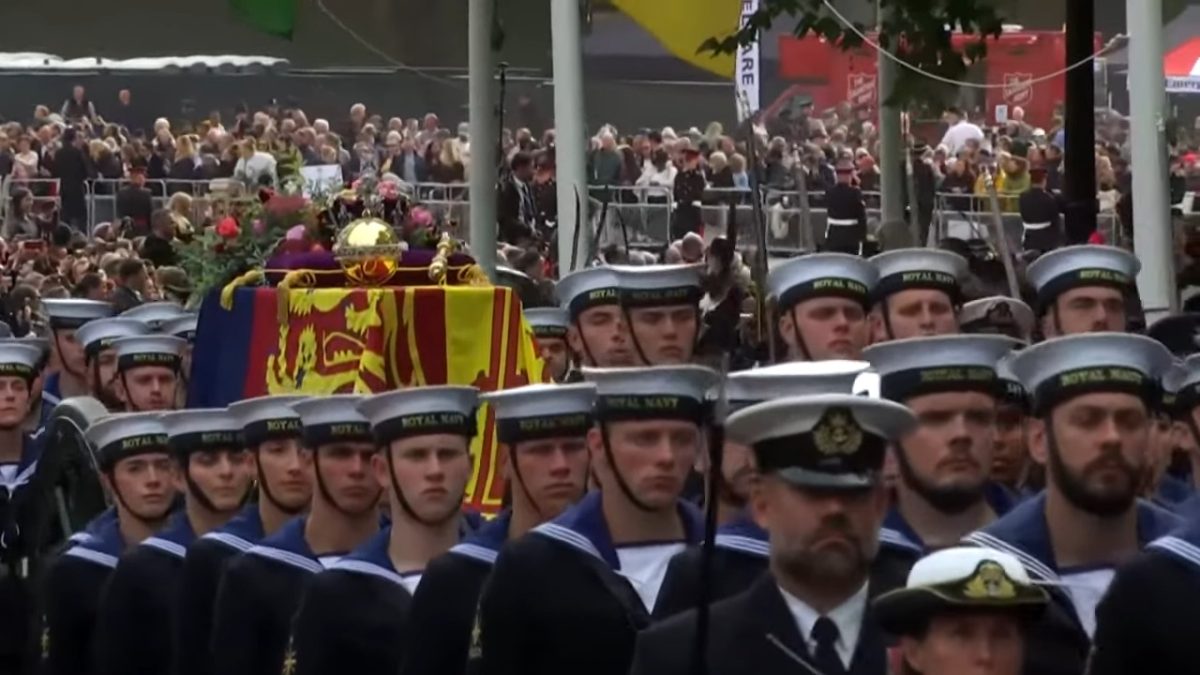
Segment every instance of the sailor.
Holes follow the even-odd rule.
[[[990,479],[999,387],[995,365],[1016,343],[1008,337],[985,335],[956,335],[890,341],[869,347],[863,355],[880,374],[882,397],[907,406],[919,420],[917,426],[892,446],[900,478],[880,537],[886,553],[906,560],[909,566],[928,551],[956,544],[963,536],[988,524],[1012,508],[1012,497]]]
[[[1079,333],[1127,330],[1127,298],[1135,292],[1135,279],[1142,265],[1133,254],[1117,247],[1094,245],[1077,245],[1054,250],[1040,257],[1027,268],[1027,278],[1036,290],[1036,307],[1042,334],[1048,338]]]
[[[185,340],[172,336],[152,334],[140,336],[119,338],[112,341],[111,345],[116,355],[115,393],[127,412],[154,411],[174,410],[176,402],[175,397]]]
[[[222,527],[201,536],[188,548],[181,573],[178,606],[173,628],[175,632],[174,664],[171,671],[174,675],[213,675],[211,645],[214,603],[222,573],[230,560],[281,529],[287,521],[301,514],[309,506],[312,488],[301,453],[300,437],[302,428],[299,415],[289,404],[301,400],[302,396],[277,395],[253,398],[231,404],[227,409],[240,425],[243,445],[254,461],[248,468],[256,477],[257,499],[243,507],[240,513]]]
[[[465,669],[480,592],[502,546],[559,515],[584,495],[587,485],[589,459],[585,435],[592,426],[595,385],[588,383],[556,385],[533,385],[489,393],[482,397],[494,414],[504,477],[512,492],[512,506],[447,552],[429,563],[413,599],[409,620],[411,636],[402,675],[462,675]]]
[[[872,294],[872,310],[870,316],[873,343],[925,336],[956,334],[959,332],[958,313],[962,304],[961,284],[967,275],[967,261],[957,254],[949,251],[929,248],[910,248],[889,251],[872,257],[869,261],[878,271],[878,280]]]
[[[1035,675],[1077,674],[1083,671],[1095,625],[1095,607],[1111,580],[1116,566],[1131,558],[1148,543],[1174,529],[1180,519],[1137,498],[1138,482],[1145,468],[1151,421],[1150,411],[1158,395],[1158,379],[1171,363],[1170,355],[1159,343],[1142,336],[1113,333],[1097,333],[1052,339],[1026,349],[1012,359],[1012,370],[1032,396],[1032,417],[1029,422],[1029,450],[1034,460],[1047,467],[1047,488],[989,526],[966,537],[970,543],[1006,551],[1019,558],[1036,582],[1050,586],[1052,604],[1032,635],[1025,672]]]
[[[1147,466],[1138,495],[1165,509],[1184,515],[1183,511],[1190,503],[1195,493],[1190,482],[1178,479],[1168,473],[1175,454],[1177,439],[1174,422],[1177,418],[1189,416],[1191,411],[1185,408],[1189,402],[1185,393],[1184,411],[1179,411],[1178,392],[1188,379],[1189,372],[1184,362],[1175,361],[1161,377],[1160,399],[1152,411],[1152,421]]]
[[[614,266],[610,268],[618,273],[619,299],[634,350],[640,363],[647,366],[684,364],[692,360],[698,335],[699,317],[699,303],[702,296],[699,265],[654,265],[650,266]]]
[[[117,377],[117,357],[112,345],[113,341],[120,338],[140,336],[150,333],[149,327],[137,320],[115,317],[90,321],[76,330],[74,339],[83,348],[88,393],[97,399],[111,411],[119,411],[125,408],[115,389]]]
[[[25,432],[24,425],[30,410],[30,389],[41,355],[37,347],[11,342],[0,344],[0,664],[16,664],[15,672],[20,673],[25,661],[33,622],[33,591],[30,580],[41,543],[33,531],[43,504],[34,487],[39,482],[34,480],[41,454],[43,437]]]
[[[631,337],[620,304],[618,287],[619,281],[616,271],[608,267],[593,267],[576,271],[561,278],[555,288],[561,307],[567,311],[570,323],[567,335],[567,341],[579,364],[589,367],[608,367],[631,366],[637,364],[637,356],[631,344]],[[578,370],[572,370],[563,381],[576,382],[582,379]]]
[[[95,668],[96,675],[158,675],[168,670],[172,661],[171,621],[175,614],[179,575],[187,548],[197,536],[216,529],[236,515],[250,485],[249,458],[240,441],[240,425],[224,409],[197,409],[163,414],[160,419],[169,437],[169,445],[177,467],[174,477],[177,487],[184,496],[184,505],[157,534],[144,540],[122,556],[102,595],[97,613]]]
[[[119,316],[140,321],[146,324],[155,332],[163,332],[164,325],[189,313],[178,303],[167,301],[155,301],[141,304],[124,311]]]
[[[544,362],[553,381],[563,382],[571,367],[570,351],[567,342],[567,335],[570,325],[568,313],[562,309],[554,307],[534,308],[524,310],[525,319],[531,326],[540,356]]]
[[[223,573],[215,603],[213,622],[213,673],[220,675],[276,675],[295,672],[297,666],[295,646],[289,643],[291,621],[302,596],[312,577],[370,539],[380,529],[377,507],[381,491],[370,468],[376,449],[368,420],[356,408],[362,397],[354,395],[333,395],[301,400],[290,404],[301,415],[304,450],[301,457],[315,487],[309,514],[289,521],[280,530],[230,561]]]
[[[768,542],[766,531],[755,522],[748,508],[752,488],[757,478],[751,448],[726,436],[722,453],[722,469],[718,477],[717,495],[718,521],[708,598],[714,602],[744,591],[768,568]],[[725,393],[730,411],[736,411],[757,403],[792,396],[832,393],[854,393],[870,363],[832,360],[812,363],[796,362],[732,373],[727,378]],[[671,559],[659,596],[657,613],[661,616],[669,616],[695,606],[699,591],[702,550],[694,546]],[[904,571],[899,571],[896,576],[903,577]]]
[[[82,348],[75,339],[75,330],[90,320],[112,316],[113,312],[112,304],[104,302],[80,299],[47,299],[42,301],[52,333],[52,368],[54,372],[46,378],[43,390],[44,399],[53,405],[65,398],[88,395],[85,359]]]
[[[1020,675],[1029,632],[1035,620],[1043,614],[1049,601],[1047,593],[1034,584],[1018,559],[1002,551],[969,547],[956,547],[935,552],[917,562],[909,576],[907,585],[879,596],[872,602],[872,610],[885,632],[898,638],[902,673],[919,673],[923,675],[962,675],[966,673],[986,673],[994,675]]]
[[[171,459],[167,433],[156,413],[133,413],[107,416],[86,430],[86,437],[93,450],[107,492],[113,496],[116,516],[106,520],[90,533],[81,535],[48,569],[43,588],[42,672],[46,675],[90,675],[94,673],[92,653],[93,639],[101,593],[122,554],[153,535],[166,523],[173,503],[175,466]]]
[[[846,158],[838,160],[836,167],[836,183],[826,192],[827,222],[822,250],[860,256],[867,231],[867,222],[865,202],[862,191],[853,184],[855,171],[853,160]]]
[[[747,591],[711,606],[706,636],[697,636],[698,611],[690,610],[649,628],[639,636],[631,675],[685,675],[694,671],[696,656],[703,655],[709,675],[780,674],[802,673],[884,675],[887,671],[886,642],[868,607],[869,598],[887,589],[869,582],[872,562],[879,548],[879,530],[888,503],[881,472],[887,445],[908,432],[916,420],[901,404],[843,393],[783,398],[754,405],[730,416],[725,429],[730,438],[752,447],[760,475],[751,500],[755,520],[769,532],[769,573],[759,577]]]
[[[1029,170],[1031,186],[1019,196],[1019,210],[1023,224],[1022,248],[1027,251],[1049,252],[1065,244],[1060,215],[1065,211],[1065,204],[1061,196],[1051,193],[1046,189],[1047,175],[1046,168],[1034,167]]]
[[[830,359],[859,359],[869,340],[869,328],[866,317],[872,290],[878,278],[877,270],[860,257],[839,253],[820,253],[796,257],[774,268],[768,276],[767,285],[778,313],[778,331],[787,348],[786,361],[818,361]]]
[[[1031,342],[1035,320],[1034,312],[1029,306],[1020,300],[1004,296],[991,296],[964,303],[959,314],[959,323],[962,334],[995,334],[1006,335],[1026,343]]]
[[[51,358],[50,343],[48,339],[30,334],[24,337],[18,338],[9,337],[0,339],[0,345],[12,343],[14,344],[32,346],[39,350],[40,357],[35,365],[35,375],[30,384],[30,411],[26,418],[23,427],[27,432],[34,433],[39,432],[48,420],[54,408],[60,401],[56,398],[46,396],[44,392],[44,383],[50,375],[46,370]]]
[[[184,313],[175,318],[162,323],[159,329],[163,334],[178,337],[187,341],[182,353],[180,377],[176,393],[176,409],[185,407],[191,375],[193,350],[197,327],[198,315],[191,313]]]
[[[292,633],[297,675],[346,672],[362,675],[397,675],[410,637],[409,609],[427,563],[459,542],[462,523],[461,504],[473,468],[469,447],[477,426],[478,390],[462,386],[427,386],[374,395],[363,399],[357,408],[370,421],[379,451],[372,461],[373,476],[387,493],[391,523],[350,554],[315,576],[309,583],[294,620]]]
[[[718,383],[718,374],[700,366],[663,366],[623,369],[584,369],[584,377],[597,385],[596,424],[588,433],[587,442],[599,488],[567,511],[505,547],[498,556],[480,602],[478,623],[473,629],[467,672],[489,675],[625,675],[628,671],[637,632],[649,625],[669,559],[702,536],[701,513],[679,496],[702,447],[710,409],[705,394]]]
[[[1007,489],[1014,498],[1020,498],[1036,491],[1037,487],[1030,484],[1030,464],[1027,443],[1027,419],[1030,409],[1029,397],[1023,386],[1012,372],[1010,363],[1013,353],[998,360],[996,370],[999,388],[995,422],[995,435],[990,473],[993,482]]]

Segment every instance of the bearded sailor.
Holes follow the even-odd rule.
[[[692,360],[697,342],[700,320],[699,304],[703,293],[700,285],[700,265],[654,265],[650,266],[616,266],[620,302],[632,345],[640,363],[647,366],[687,364]]]
[[[866,318],[872,292],[878,277],[878,271],[861,257],[840,253],[817,253],[798,257],[781,264],[769,273],[767,284],[778,314],[778,331],[787,348],[786,361],[818,361],[832,359],[858,359],[869,342],[869,326]]]
[[[1041,333],[1048,338],[1081,333],[1127,330],[1127,306],[1129,297],[1136,291],[1135,279],[1142,265],[1132,253],[1116,247],[1093,245],[1078,245],[1057,249],[1041,256],[1028,267],[1026,275],[1036,291],[1036,310],[1040,323]]]
[[[124,407],[114,388],[117,377],[117,358],[113,343],[115,339],[146,335],[150,333],[149,327],[137,320],[116,317],[92,320],[75,331],[75,341],[83,348],[84,353],[88,393],[97,399],[111,411],[120,411]]]
[[[632,366],[637,363],[637,356],[631,343],[631,336],[620,305],[617,272],[608,267],[591,267],[574,272],[560,279],[556,286],[556,293],[562,308],[567,311],[570,322],[566,340],[575,357],[575,362],[587,367],[615,367]],[[578,370],[572,369],[563,380],[567,382],[578,382],[583,378]]]
[[[525,319],[531,326],[540,356],[548,369],[552,380],[556,382],[563,382],[573,365],[567,340],[570,323],[568,312],[559,308],[548,307],[523,310]]]
[[[42,301],[50,324],[52,349],[51,364],[54,372],[46,378],[42,395],[53,405],[65,398],[88,395],[85,358],[82,347],[75,338],[75,331],[84,324],[95,319],[108,317],[113,314],[113,306],[106,302],[78,299],[47,299]]]
[[[961,285],[968,274],[968,262],[956,253],[944,250],[925,248],[911,248],[888,251],[872,257],[869,261],[878,271],[879,279],[874,289],[870,319],[873,343],[924,336],[957,334],[959,330],[958,314],[963,303]]]
[[[427,566],[410,611],[411,644],[402,673],[406,675],[463,675],[468,653],[479,645],[474,644],[473,631],[480,593],[502,546],[545,522],[555,518],[585,495],[588,472],[587,431],[592,427],[595,386],[589,383],[554,385],[533,385],[489,393],[482,397],[494,414],[504,476],[512,491],[512,506]]]

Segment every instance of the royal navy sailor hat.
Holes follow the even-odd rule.
[[[52,329],[72,329],[77,328],[92,320],[112,316],[114,309],[110,303],[83,299],[43,299],[42,303],[49,320]]]
[[[1080,395],[1096,392],[1111,392],[1128,393],[1142,398],[1148,406],[1154,406],[1159,396],[1160,378],[1172,364],[1173,357],[1161,344],[1145,336],[1110,332],[1100,332],[1057,337],[1026,348],[1012,358],[1012,370],[1032,396],[1034,413],[1040,416],[1049,412],[1055,405]]]
[[[496,421],[497,437],[500,442],[508,444],[549,438],[570,437],[580,437],[586,434],[593,424],[593,410],[596,398],[596,385],[588,383],[558,385],[536,384],[488,393],[481,396],[481,401],[488,404],[492,410]]]
[[[562,308],[567,310],[570,320],[574,321],[584,311],[595,306],[616,305],[620,303],[618,273],[610,267],[600,266],[578,270],[563,277],[556,283],[556,294]]]
[[[770,295],[776,299],[777,305],[781,310],[786,310],[803,301],[818,297],[844,297],[859,303],[865,307],[869,305],[872,291],[878,279],[878,273],[875,267],[859,256],[831,252],[809,254],[788,260],[771,270],[768,275],[767,284]]]
[[[962,333],[971,334],[1002,334],[1028,341],[1033,331],[1035,320],[1033,309],[1020,300],[1004,296],[991,296],[967,302],[962,307],[959,314],[959,323]]]
[[[178,337],[185,339],[190,343],[194,341],[197,328],[198,318],[197,314],[188,312],[172,319],[163,322],[159,329],[161,333]]]
[[[315,449],[323,445],[342,442],[374,442],[369,420],[359,411],[357,406],[363,399],[362,395],[350,394],[338,394],[306,398],[288,404],[301,416],[302,428],[302,438],[308,447]]]
[[[639,266],[615,265],[610,267],[617,275],[620,299],[623,305],[632,308],[698,304],[703,294],[701,287],[701,275],[702,265],[689,264],[659,265]]]
[[[864,361],[842,360],[830,360],[815,362],[792,362],[731,373],[726,378],[725,395],[731,410],[736,410],[753,404],[784,397],[833,393],[855,393],[855,387],[862,374],[870,368],[870,364]]]
[[[167,431],[170,446],[175,455],[184,456],[197,452],[237,449],[243,448],[242,428],[239,420],[225,409],[189,409],[162,413],[161,420]]]
[[[142,454],[160,453],[165,454],[169,452],[169,437],[166,429],[161,420],[161,413],[152,412],[111,414],[102,417],[86,429],[84,436],[94,449],[101,469],[106,470],[110,469],[118,462],[129,457]]]
[[[1162,378],[1162,387],[1174,393],[1175,401],[1175,411],[1181,415],[1189,413],[1200,404],[1200,354],[1190,356],[1182,361],[1175,361]]]
[[[1114,287],[1127,293],[1132,292],[1141,264],[1133,254],[1117,247],[1086,244],[1059,248],[1043,255],[1029,265],[1026,271],[1027,280],[1034,286],[1037,296],[1037,310],[1040,315],[1064,292],[1076,288],[1095,286],[1105,286]]]
[[[1000,358],[1011,351],[1020,342],[1009,337],[997,335],[944,335],[893,340],[871,346],[864,351],[863,356],[880,375],[881,397],[901,402],[911,397],[942,392],[978,391],[998,396],[996,365]]]
[[[759,472],[764,475],[775,475],[794,485],[822,489],[856,489],[870,486],[879,481],[887,446],[915,427],[915,417],[907,408],[894,402],[853,395],[846,393],[786,397],[752,405],[732,414],[725,423],[727,438],[752,448]]]
[[[1013,371],[1011,363],[1012,359],[1018,352],[1014,351],[1001,357],[996,363],[996,374],[1000,392],[1003,400],[1006,404],[1019,407],[1024,413],[1028,414],[1030,410],[1030,398],[1028,393]]]
[[[961,284],[968,272],[968,263],[962,256],[946,250],[921,247],[892,250],[872,256],[868,261],[878,271],[878,280],[874,287],[872,297],[873,302],[879,302],[898,292],[911,289],[928,289],[943,291],[954,304],[961,304]]]
[[[915,635],[923,631],[932,617],[942,613],[970,610],[989,612],[1015,612],[1021,619],[1032,620],[1043,612],[1049,601],[1046,591],[1033,583],[1021,562],[1010,553],[982,547],[954,547],[932,553],[918,560],[910,570],[905,587],[883,593],[872,602],[872,610],[886,632],[893,635]]]
[[[267,395],[231,403],[226,410],[237,419],[241,427],[244,442],[247,447],[254,448],[269,440],[280,440],[300,437],[303,429],[300,416],[290,405],[306,398],[299,395]]]
[[[526,308],[523,313],[526,320],[530,325],[536,338],[565,338],[570,322],[570,318],[567,311],[556,307]]]
[[[585,380],[596,385],[596,416],[599,421],[680,420],[702,424],[710,418],[708,394],[720,381],[720,375],[712,369],[694,365],[674,365],[634,368],[581,368]]]
[[[168,301],[157,301],[138,305],[123,312],[118,316],[142,321],[155,331],[160,331],[165,323],[189,314],[180,304]]]
[[[16,340],[8,340],[0,344],[0,376],[17,377],[30,381],[37,377],[42,359],[42,353],[37,347],[31,344],[21,344]]]
[[[18,338],[14,337],[0,338],[0,344],[14,344],[33,347],[39,351],[39,358],[37,370],[43,370],[48,362],[51,355],[50,343],[47,338],[38,336],[31,334],[27,334],[26,336]]]
[[[1182,406],[1180,402],[1179,392],[1184,382],[1188,377],[1189,372],[1183,361],[1175,360],[1167,369],[1160,378],[1161,400],[1161,412],[1172,417],[1178,417],[1186,421],[1185,415],[1189,414],[1191,409],[1195,404],[1194,391],[1193,396],[1189,401],[1186,396]]]
[[[88,359],[93,359],[102,351],[111,346],[115,339],[145,335],[151,332],[149,327],[142,322],[132,319],[117,317],[92,320],[78,328],[75,335],[76,340],[83,348]]]
[[[172,336],[157,334],[144,335],[116,338],[110,343],[117,356],[117,366],[119,371],[145,366],[159,366],[178,369],[181,361],[181,353],[186,344],[185,340]]]
[[[416,387],[377,394],[363,398],[357,405],[358,411],[370,422],[376,442],[383,445],[408,437],[438,434],[452,434],[473,437],[476,432],[476,412],[479,402],[479,391],[471,386],[440,385]]]

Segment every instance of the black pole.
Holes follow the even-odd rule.
[[[1063,168],[1063,184],[1066,203],[1066,236],[1069,244],[1085,244],[1097,226],[1097,192],[1095,174],[1095,129],[1094,72],[1092,63],[1088,62],[1067,72],[1065,87],[1065,154]],[[1066,11],[1065,44],[1067,65],[1073,65],[1088,59],[1094,52],[1095,15],[1094,0],[1068,0]]]
[[[505,117],[507,75],[508,63],[503,61],[498,64],[499,94],[496,113],[498,122],[497,131],[497,159],[498,165],[497,170],[498,176],[497,185],[502,184],[507,168],[507,164],[503,145]]]

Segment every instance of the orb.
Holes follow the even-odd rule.
[[[337,236],[334,248],[334,255],[345,272],[348,283],[361,286],[381,286],[389,281],[399,266],[399,259],[407,248],[387,222],[372,217],[355,220],[345,227]]]

